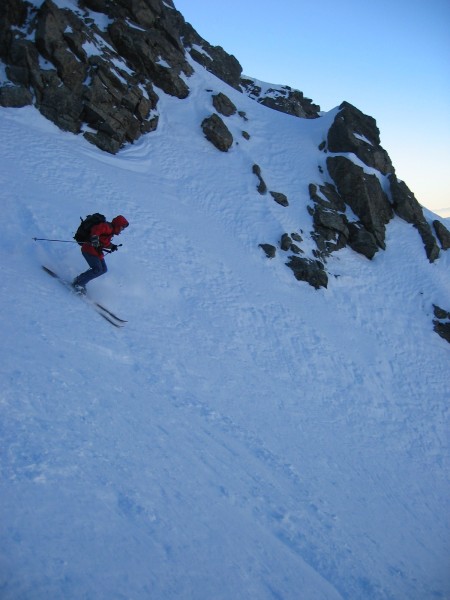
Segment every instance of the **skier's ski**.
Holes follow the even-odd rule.
[[[108,314],[101,312],[101,308],[100,310],[96,310],[96,312],[111,324],[116,327],[119,328],[123,327],[124,326],[121,322],[113,320],[115,319],[110,317],[109,318]],[[124,324],[127,321],[123,321]]]
[[[121,323],[127,323],[128,321],[121,318],[116,315],[111,311],[96,301],[90,300],[88,301],[93,302],[93,303],[96,307],[100,309],[106,313],[111,317]]]
[[[114,326],[119,328],[124,326],[127,321],[120,318],[111,311],[99,303],[84,295],[80,294],[76,294],[72,287],[72,285],[46,266],[42,266],[43,270],[47,273],[52,277],[56,279],[70,291],[81,298],[93,307],[96,312],[111,324]]]

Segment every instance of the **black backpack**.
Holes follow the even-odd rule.
[[[95,213],[87,216],[84,220],[80,217],[81,222],[73,238],[81,245],[84,243],[89,242],[91,237],[90,233],[93,226],[107,221],[104,215],[99,213]]]

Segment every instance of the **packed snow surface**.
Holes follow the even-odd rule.
[[[449,345],[433,331],[433,303],[450,310],[449,253],[430,265],[417,230],[397,217],[387,227],[387,248],[371,261],[346,249],[329,259],[329,288],[318,290],[295,280],[282,250],[270,261],[257,245],[276,242],[284,232],[303,230],[305,252],[311,252],[308,183],[321,181],[319,167],[326,156],[318,151],[336,111],[309,122],[262,107],[197,67],[186,101],[161,95],[159,129],[112,157],[78,137],[60,131],[31,108],[0,110],[0,181],[3,221],[0,239],[2,348],[0,358],[1,505],[0,586],[2,600],[80,599],[225,600],[443,599],[450,597],[449,421]],[[124,245],[107,259],[109,273],[88,285],[89,295],[129,321],[117,330],[40,268],[45,264],[70,280],[87,267],[75,243],[35,242],[32,237],[71,240],[81,216],[98,211],[110,218],[123,213],[131,224],[116,241]],[[224,91],[246,115],[226,119],[237,143],[227,154],[219,153],[203,136],[199,123],[212,112],[211,91]],[[255,163],[260,165],[269,189],[287,194],[291,206],[284,208],[256,191]]]

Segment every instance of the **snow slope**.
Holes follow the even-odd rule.
[[[450,597],[448,399],[450,346],[432,331],[432,303],[450,308],[449,255],[429,265],[418,232],[396,217],[388,227],[387,249],[370,261],[346,249],[331,258],[329,289],[318,291],[294,279],[282,251],[270,262],[257,244],[276,240],[283,232],[303,229],[307,251],[311,218],[306,210],[308,182],[317,180],[321,158],[317,149],[334,117],[334,111],[310,122],[265,109],[196,66],[189,98],[181,101],[161,94],[159,129],[113,157],[48,123],[32,108],[0,110],[0,175],[3,221],[0,248],[1,274],[1,508],[0,587],[2,600],[76,599],[235,600],[429,599]],[[80,217],[94,211],[125,215],[132,225],[121,235],[122,249],[107,259],[110,273],[90,284],[90,294],[130,321],[119,331],[39,269],[44,263],[70,279],[86,267],[76,245],[33,241],[32,237],[70,239]],[[238,142],[227,155],[219,152],[204,139],[199,124],[212,111],[210,90],[225,92],[247,116],[248,122],[236,115],[226,121]],[[269,188],[289,195],[289,210],[258,194],[252,164],[259,164]],[[249,142],[240,136],[242,128],[251,134]]]

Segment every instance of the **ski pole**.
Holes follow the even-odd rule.
[[[71,243],[77,243],[77,244],[79,243],[73,240],[65,240],[55,239],[41,238],[33,237],[35,238],[31,238],[35,241],[47,241],[52,242]]]
[[[65,240],[55,239],[41,238],[33,237],[32,239],[35,241],[46,241],[53,242],[70,243],[74,243],[78,244],[80,243],[74,240]],[[102,250],[110,253],[113,251],[106,249],[108,248],[102,248]],[[121,247],[123,245],[118,243],[117,247]],[[85,242],[88,243],[90,242]]]

